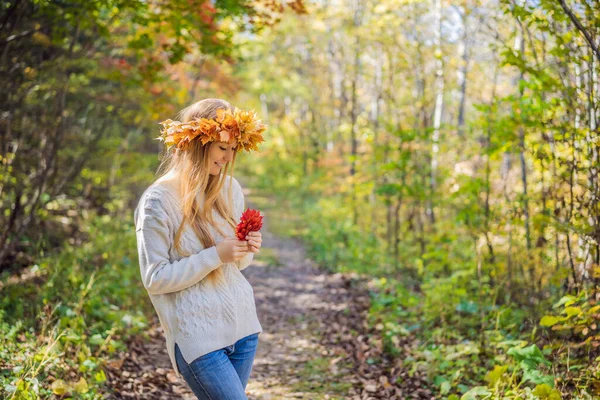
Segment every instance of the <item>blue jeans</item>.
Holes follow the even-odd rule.
[[[198,399],[203,400],[240,400],[247,399],[245,390],[251,371],[258,343],[258,332],[237,340],[235,344],[209,353],[199,357],[188,364],[182,356],[179,346],[175,343],[175,357],[179,371]]]

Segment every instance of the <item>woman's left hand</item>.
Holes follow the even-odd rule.
[[[258,231],[250,231],[246,237],[246,239],[248,242],[248,246],[249,252],[256,253],[258,253],[260,250],[262,242],[262,236],[260,232]]]

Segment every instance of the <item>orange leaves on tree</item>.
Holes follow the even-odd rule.
[[[207,25],[213,28],[214,28],[214,15],[215,15],[217,11],[208,0],[200,7],[199,15],[203,22]]]

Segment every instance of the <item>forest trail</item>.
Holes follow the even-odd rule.
[[[258,314],[263,328],[251,375],[246,390],[249,400],[291,399],[397,399],[410,398],[429,399],[434,397],[425,387],[424,379],[417,376],[408,377],[406,372],[381,355],[381,342],[367,332],[366,315],[370,303],[367,286],[353,274],[333,274],[321,271],[306,256],[302,245],[298,240],[279,237],[269,230],[270,212],[263,212],[263,245],[253,262],[243,273],[253,286]],[[176,398],[191,400],[196,399],[182,379],[176,377],[169,361],[160,327],[156,318],[148,340],[138,339],[131,343],[129,352],[119,367],[109,374],[109,382],[119,398],[172,399]],[[257,208],[247,196],[247,207]],[[393,384],[399,376],[401,384]]]

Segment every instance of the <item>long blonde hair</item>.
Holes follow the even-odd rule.
[[[212,211],[216,210],[231,227],[235,231],[236,221],[233,214],[232,191],[232,178],[228,190],[229,195],[226,202],[220,194],[229,171],[233,173],[237,152],[234,153],[231,163],[227,163],[220,175],[209,175],[209,152],[210,146],[217,143],[211,142],[202,145],[200,140],[193,140],[185,151],[179,150],[175,146],[163,153],[163,157],[157,172],[157,181],[168,175],[176,177],[182,202],[183,220],[175,235],[174,242],[175,249],[184,256],[192,255],[181,249],[181,238],[186,224],[191,224],[196,235],[205,248],[213,247],[216,243],[209,230],[209,226],[213,226],[222,236],[228,237],[214,222]],[[216,110],[220,108],[226,108],[234,111],[232,105],[225,100],[213,98],[207,98],[192,104],[179,112],[177,118],[180,122],[187,122],[195,118],[216,118]],[[205,279],[213,284],[223,276],[222,268],[216,268]],[[199,203],[198,194],[204,194],[204,204]]]

